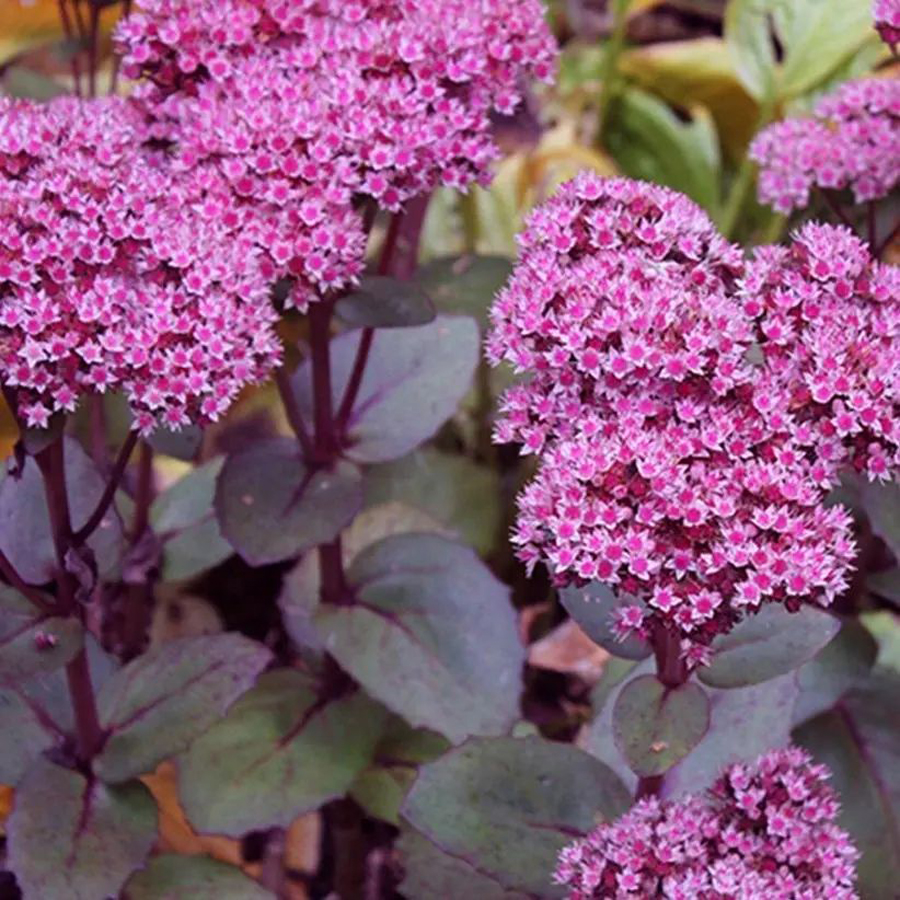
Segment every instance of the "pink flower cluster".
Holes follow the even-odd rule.
[[[894,49],[900,41],[900,0],[873,0],[873,15],[875,22],[875,26],[884,41]]]
[[[569,889],[568,900],[649,900],[656,897],[677,900],[850,900],[857,897],[854,887],[857,852],[847,834],[835,824],[840,804],[826,783],[829,773],[824,766],[813,764],[805,751],[791,748],[766,754],[751,765],[736,764],[727,769],[707,796],[690,796],[677,802],[661,803],[655,796],[638,801],[627,814],[612,824],[601,826],[584,839],[565,847],[560,855],[554,880]]]
[[[896,152],[900,137],[900,79],[864,79],[846,84],[817,103],[813,118],[788,119],[765,128],[753,141],[750,151],[752,157],[760,166],[758,189],[761,201],[784,213],[807,206],[813,187],[825,191],[851,189],[857,203],[880,199],[892,191],[900,178],[900,155]]]
[[[522,442],[523,452],[542,454],[537,475],[521,494],[514,541],[528,566],[545,561],[558,585],[601,581],[639,601],[618,610],[614,625],[622,638],[634,631],[650,637],[659,625],[678,633],[689,665],[706,663],[710,641],[764,601],[827,606],[845,588],[855,552],[847,510],[823,505],[826,493],[847,461],[879,479],[900,468],[896,425],[900,415],[897,270],[873,263],[864,245],[842,228],[807,226],[789,249],[767,248],[748,265],[739,249],[725,242],[702,211],[682,196],[661,187],[582,174],[534,213],[522,235],[520,259],[508,285],[495,299],[486,353],[494,364],[505,360],[530,377],[506,392],[496,440]]]
[[[365,243],[361,222],[352,211],[353,201],[368,197],[390,211],[440,184],[458,187],[489,178],[488,167],[497,152],[491,136],[491,116],[515,111],[526,77],[550,78],[555,52],[538,0],[488,0],[474,4],[464,0],[301,0],[144,0],[141,9],[121,24],[118,34],[128,75],[146,77],[137,95],[157,124],[157,136],[177,141],[183,166],[213,160],[243,200],[263,202],[293,212],[302,237],[292,245],[279,227],[272,257],[293,274],[306,276],[292,299],[301,308],[323,290],[340,286],[358,275]]]
[[[162,158],[142,149],[142,118],[125,100],[107,99],[88,103],[64,98],[42,106],[0,99],[0,376],[15,393],[20,413],[30,426],[44,426],[55,411],[72,411],[83,394],[122,390],[136,415],[136,426],[145,434],[161,423],[170,428],[217,419],[244,386],[264,379],[280,358],[280,345],[274,330],[269,281],[261,270],[251,224],[239,209],[222,216],[231,194],[209,169],[190,180],[172,179]]]
[[[779,410],[805,438],[802,447],[816,446],[817,458],[809,473],[822,489],[830,488],[840,467],[847,465],[875,480],[889,480],[900,467],[900,268],[872,261],[867,246],[847,229],[811,223],[800,229],[790,246],[759,247],[740,286],[744,311],[753,318],[764,339],[765,360],[780,382],[794,389],[774,397],[757,388],[753,404]]]

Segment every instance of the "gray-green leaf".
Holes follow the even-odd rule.
[[[438,731],[456,743],[473,734],[499,734],[508,731],[517,717],[524,650],[520,643],[507,588],[496,579],[472,550],[438,535],[410,534],[391,537],[369,547],[357,557],[347,575],[356,597],[353,606],[320,606],[314,616],[314,624],[327,650],[370,694],[412,724]]]
[[[221,634],[172,641],[137,658],[122,669],[105,684],[98,698],[101,723],[110,734],[93,768],[104,781],[115,783],[152,771],[159,762],[187,747],[189,743],[216,722],[239,696],[248,690],[271,659],[271,654],[263,645],[236,634]]]

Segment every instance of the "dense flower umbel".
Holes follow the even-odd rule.
[[[538,0],[377,0],[296,0],[144,0],[141,10],[123,23],[118,32],[128,74],[147,77],[137,94],[160,124],[160,137],[177,138],[186,161],[214,158],[244,199],[258,198],[299,209],[302,221],[315,228],[313,243],[320,253],[311,264],[303,247],[297,260],[311,280],[332,288],[359,272],[361,233],[349,210],[354,198],[369,197],[393,211],[409,198],[443,184],[459,187],[488,178],[488,165],[498,153],[491,137],[491,115],[512,112],[520,102],[525,77],[549,78],[555,52]],[[314,295],[301,289],[295,301],[301,306]]]
[[[835,795],[825,782],[830,775],[824,766],[813,764],[805,752],[791,748],[769,753],[750,765],[731,765],[706,796],[690,796],[677,802],[661,803],[655,796],[640,800],[623,818],[562,849],[555,875],[556,882],[569,888],[569,900],[764,900],[850,900],[857,897],[854,887],[857,852],[848,835],[835,824],[840,807]]]
[[[875,20],[875,26],[884,41],[894,49],[900,41],[900,0],[873,0],[873,16]]]
[[[795,430],[804,435],[803,445],[816,454],[812,475],[824,489],[835,482],[838,468],[849,463],[872,479],[889,480],[900,470],[900,269],[873,261],[867,246],[845,227],[808,224],[795,235],[790,247],[775,246],[758,249],[740,286],[745,312],[755,318],[765,339],[761,344],[767,365],[787,388],[777,396],[759,394],[753,400],[795,422]]]
[[[162,157],[143,151],[141,117],[123,100],[80,101],[66,98],[42,106],[0,99],[0,378],[16,392],[20,411],[30,425],[44,426],[52,412],[73,410],[82,394],[123,390],[144,433],[158,424],[174,427],[217,419],[244,385],[263,379],[280,358],[268,283],[251,236],[255,224],[235,210],[231,219],[220,214],[230,195],[211,170],[195,172],[190,180],[173,179]]]
[[[845,84],[817,104],[814,117],[790,119],[769,126],[758,135],[751,146],[750,154],[760,165],[758,188],[761,200],[783,213],[808,206],[811,188],[826,190],[851,189],[857,203],[882,198],[892,191],[900,178],[900,155],[896,152],[900,137],[900,79],[867,79]]]
[[[821,508],[823,492],[812,475],[815,431],[796,427],[778,372],[753,361],[760,351],[754,313],[741,304],[736,285],[743,272],[742,254],[718,236],[706,216],[688,199],[660,187],[583,175],[564,188],[532,216],[521,240],[521,257],[511,281],[495,302],[487,355],[495,362],[505,358],[532,378],[509,391],[504,401],[497,439],[522,441],[526,452],[543,452],[539,473],[521,495],[514,540],[528,565],[544,560],[559,584],[601,581],[644,602],[620,610],[617,630],[650,633],[659,622],[681,634],[683,652],[692,664],[704,661],[710,640],[764,600],[783,602],[793,609],[805,601],[826,605],[842,590],[854,551],[847,511]]]

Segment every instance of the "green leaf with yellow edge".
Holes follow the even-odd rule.
[[[740,156],[752,137],[758,112],[757,103],[741,82],[728,46],[723,39],[710,36],[687,41],[664,42],[624,51],[619,62],[620,71],[634,83],[664,100],[679,107],[703,106],[709,110],[714,119],[726,153],[732,158]]]

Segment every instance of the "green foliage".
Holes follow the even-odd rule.
[[[199,738],[179,761],[179,783],[182,800],[190,822],[201,831],[238,836],[254,829],[289,825],[297,816],[345,793],[371,760],[388,718],[382,708],[357,691],[332,700],[320,699],[314,682],[299,672],[279,669],[261,677],[257,686],[243,696],[222,720]]]
[[[70,617],[51,616],[40,613],[32,603],[13,589],[0,586],[0,685],[24,681],[39,673],[52,671],[68,663],[83,647],[83,629],[80,623]]]
[[[713,687],[726,688],[742,687],[763,682],[793,670],[809,660],[833,638],[840,628],[840,622],[834,616],[808,606],[803,607],[795,613],[788,612],[782,605],[771,603],[762,606],[759,611],[743,620],[728,633],[717,638],[712,645],[714,656],[710,665],[701,669],[698,674],[701,681]]]
[[[193,900],[272,900],[273,895],[233,867],[209,858],[165,854],[156,857],[141,871],[131,878],[125,889],[124,900],[164,900],[180,896],[189,897]]]
[[[473,739],[422,768],[401,812],[415,829],[448,854],[468,864],[504,888],[550,896],[561,896],[562,891],[549,891],[549,876],[559,849],[577,833],[587,832],[602,819],[614,819],[628,807],[629,796],[617,778],[606,766],[576,748],[535,737]]]
[[[710,706],[706,694],[700,686],[690,682],[668,689],[656,676],[647,674],[629,681],[618,694],[612,713],[612,725],[615,744],[635,774],[643,777],[661,775],[689,754],[704,737],[710,725]]]
[[[431,728],[457,743],[468,736],[506,733],[518,716],[519,674],[524,659],[506,589],[468,548],[440,536],[420,534],[390,537],[363,551],[350,567],[347,577],[356,597],[350,606],[320,606],[314,616],[315,627],[329,653],[374,697],[416,727]]]
[[[361,473],[357,467],[347,463],[338,463],[331,469],[311,469],[304,463],[298,443],[288,438],[276,438],[256,443],[248,449],[227,458],[218,479],[215,504],[219,523],[226,538],[245,560],[255,565],[277,562],[295,557],[304,550],[333,540],[361,508],[363,499]]]
[[[39,757],[17,789],[15,808],[8,826],[9,860],[25,896],[38,898],[65,897],[74,900],[91,900],[116,894],[132,872],[143,864],[156,837],[156,810],[147,788],[137,782],[109,786]]]
[[[343,322],[352,327],[385,328],[410,327],[425,325],[433,321],[436,315],[434,307],[428,295],[414,283],[381,276],[368,276],[362,280],[357,290],[340,299],[336,305],[336,312]]]
[[[261,645],[234,633],[174,641],[141,656],[120,670],[106,682],[97,699],[101,723],[107,735],[102,751],[95,761],[94,770],[107,783],[117,783],[153,770],[158,763],[180,751],[217,721],[235,699],[247,690],[270,660],[271,654]]]
[[[346,457],[358,463],[386,462],[406,455],[432,436],[453,413],[469,388],[479,355],[479,336],[476,324],[469,318],[439,316],[433,323],[415,328],[381,329],[376,332],[356,403],[348,421]],[[356,359],[361,332],[353,331],[339,336],[331,344],[332,388],[335,409],[339,408]],[[305,364],[296,372],[294,383],[302,409],[309,422],[313,420],[311,365]]]

